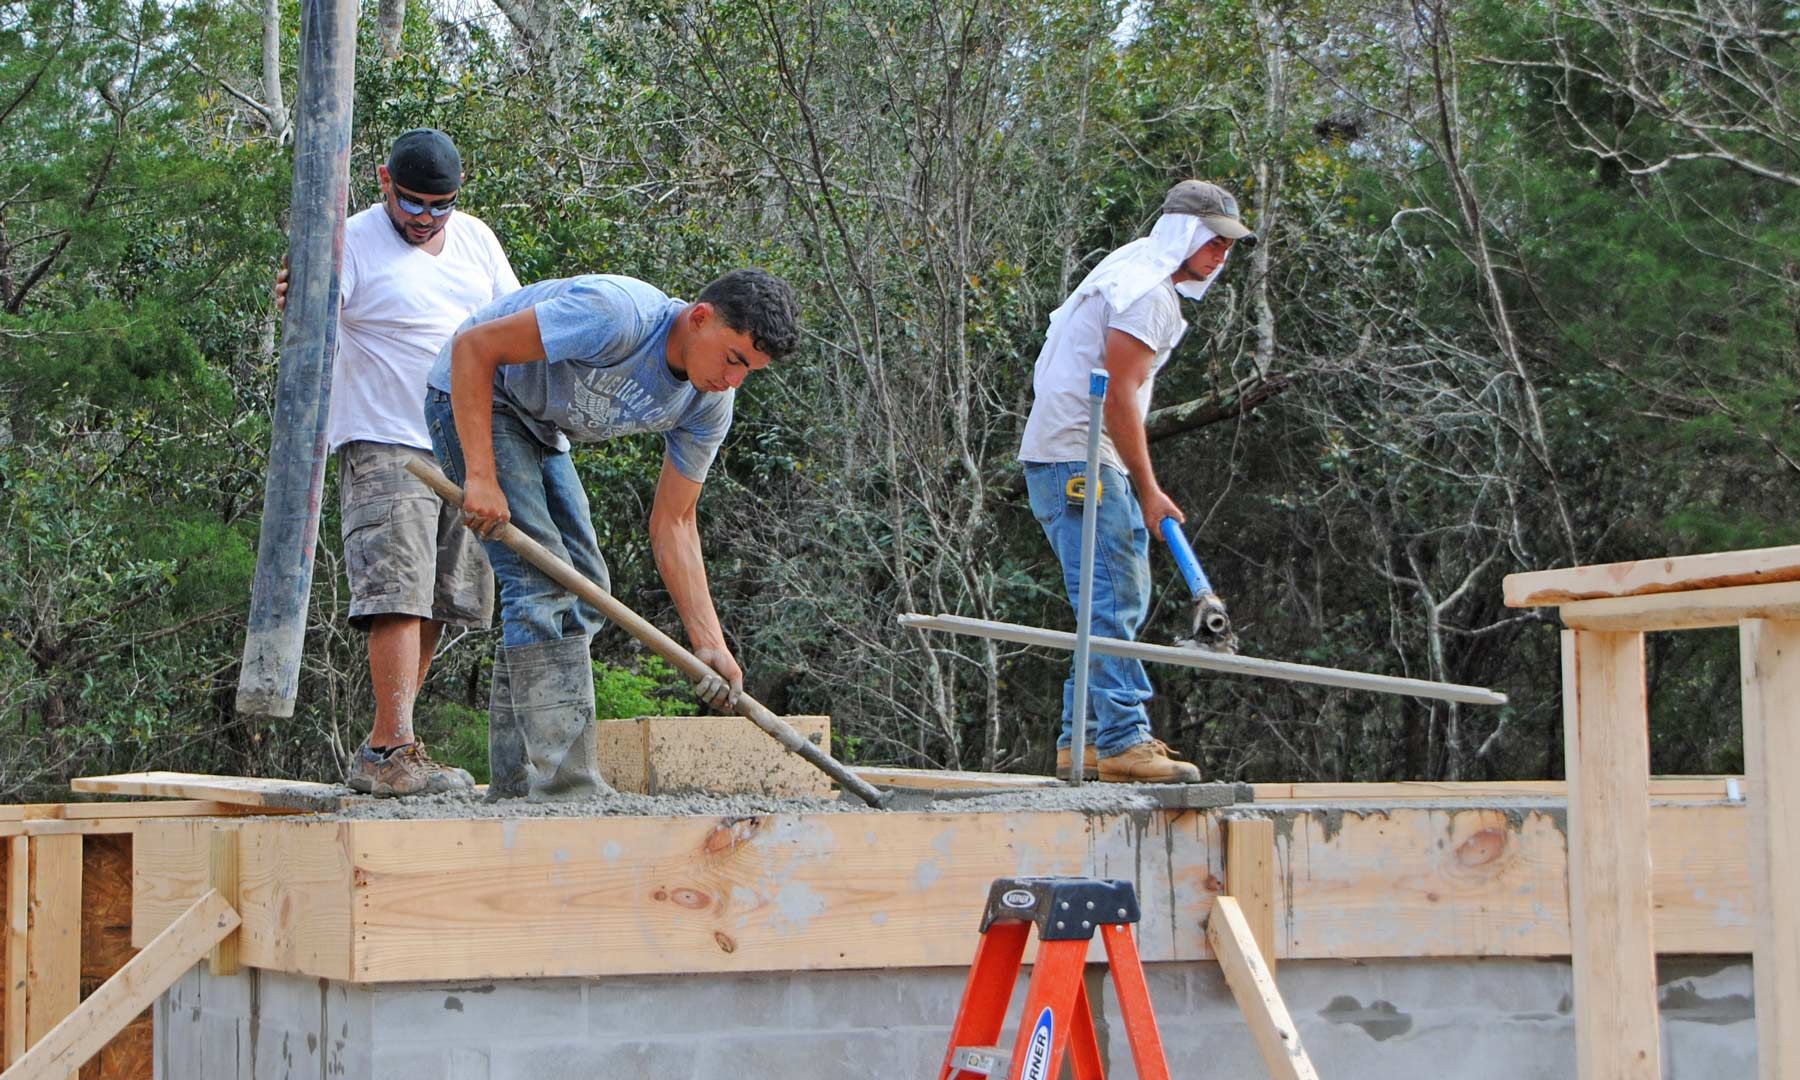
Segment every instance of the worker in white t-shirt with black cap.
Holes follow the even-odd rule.
[[[435,465],[423,410],[427,375],[442,346],[471,313],[520,286],[492,229],[456,206],[464,177],[459,151],[443,132],[422,127],[401,134],[377,172],[382,200],[347,219],[344,234],[338,349],[332,379],[328,442],[338,459],[343,542],[351,596],[350,625],[366,632],[375,709],[370,736],[353,752],[345,780],[352,789],[377,796],[401,796],[469,789],[473,784],[468,772],[432,761],[413,732],[413,706],[444,626],[489,627],[494,605],[492,573],[478,538],[461,525],[461,515],[405,469],[411,459]],[[491,755],[495,763],[523,757],[522,746]],[[277,284],[278,297],[285,296],[285,270]]]
[[[1201,299],[1222,269],[1234,245],[1253,246],[1257,236],[1241,222],[1236,199],[1216,184],[1189,179],[1172,187],[1150,234],[1113,252],[1092,271],[1051,316],[1045,344],[1035,365],[1033,402],[1020,451],[1033,511],[1060,561],[1071,608],[1078,612],[1083,498],[1099,497],[1092,603],[1092,634],[1134,641],[1149,612],[1149,541],[1165,518],[1185,521],[1181,508],[1156,483],[1145,427],[1156,376],[1187,329],[1177,298]],[[1083,772],[1113,782],[1191,782],[1201,779],[1197,767],[1179,758],[1152,734],[1145,705],[1154,694],[1142,663],[1120,657],[1097,656],[1092,659],[1088,708],[1092,725]],[[1110,377],[1104,412],[1099,485],[1086,483],[1089,371],[1104,367]],[[1074,678],[1065,683],[1057,774],[1070,776]]]

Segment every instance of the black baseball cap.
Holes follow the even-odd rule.
[[[1254,246],[1257,241],[1257,235],[1241,222],[1237,200],[1222,187],[1205,181],[1186,180],[1176,184],[1167,194],[1161,209],[1164,214],[1187,214],[1197,216],[1217,235],[1229,238],[1247,247]]]
[[[394,183],[410,191],[424,195],[447,195],[458,191],[462,181],[462,168],[459,153],[449,137],[437,129],[419,128],[402,133],[394,142],[387,163],[390,176]]]

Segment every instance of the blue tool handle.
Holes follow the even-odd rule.
[[[1192,593],[1197,598],[1213,590],[1210,583],[1183,531],[1179,522],[1172,516],[1163,518],[1160,524],[1161,533]]]

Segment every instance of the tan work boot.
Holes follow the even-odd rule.
[[[422,743],[416,742],[393,750],[384,756],[374,751],[366,740],[355,753],[345,783],[354,791],[379,797],[399,797],[474,789],[472,777],[464,770],[436,762],[429,757]]]
[[[1055,775],[1059,780],[1067,780],[1071,778],[1073,757],[1070,748],[1058,748]],[[1084,747],[1084,778],[1093,779],[1098,772],[1098,758],[1096,748],[1091,742]]]
[[[1119,754],[1098,759],[1098,776],[1101,781],[1125,783],[1189,783],[1201,781],[1201,773],[1195,764],[1180,760],[1164,742],[1154,739],[1148,742],[1136,745]]]

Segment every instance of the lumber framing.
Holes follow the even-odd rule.
[[[1661,1080],[1661,1063],[1651,884],[1653,863],[1649,846],[1648,743],[1643,635],[1607,632],[1563,631],[1566,773],[1570,777],[1569,840],[1572,953],[1578,1076],[1622,1080]]]
[[[74,1074],[220,940],[238,927],[238,916],[215,891],[207,891],[179,916],[168,928],[45,1035],[46,1036],[0,1074],[0,1080],[49,1080]]]
[[[1509,607],[1556,606],[1578,601],[1800,581],[1800,546],[1779,547],[1614,563],[1506,575],[1503,584],[1504,602]]]
[[[1299,1033],[1278,990],[1272,972],[1264,965],[1257,941],[1235,897],[1223,895],[1215,900],[1207,929],[1208,941],[1219,961],[1224,977],[1253,1035],[1272,1080],[1318,1080],[1318,1075],[1302,1044]]]
[[[341,809],[348,804],[363,800],[343,786],[311,782],[154,771],[149,772],[78,778],[70,782],[73,791],[96,794],[162,797],[228,803],[267,810],[330,812]]]
[[[1560,605],[1559,613],[1564,625],[1574,629],[1620,632],[1648,632],[1733,626],[1746,619],[1800,620],[1800,581],[1670,593],[1576,601]]]
[[[1759,1071],[1764,1080],[1800,1078],[1800,923],[1795,914],[1800,911],[1800,723],[1796,723],[1795,702],[1800,700],[1800,623],[1745,621],[1740,630],[1745,758],[1753,784],[1750,812],[1750,864],[1754,905],[1754,969]]]
[[[259,819],[145,821],[135,839],[133,942],[142,946],[209,887],[212,832],[236,829],[240,845],[241,962],[246,965],[358,982],[965,965],[971,914],[993,878],[1010,874],[1075,874],[1132,880],[1145,906],[1139,945],[1147,962],[1210,958],[1202,927],[1214,898],[1229,887],[1225,812],[1155,810],[1113,814],[1067,811],[769,815],[751,818],[641,818],[396,821]],[[1301,806],[1264,808],[1272,834],[1272,952],[1279,959],[1568,955],[1571,949],[1563,804],[1547,800],[1505,806]],[[1651,806],[1656,933],[1663,952],[1737,954],[1750,948],[1747,809],[1741,802]]]
[[[1274,976],[1277,964],[1275,934],[1276,919],[1275,842],[1274,822],[1265,818],[1236,817],[1225,821],[1226,857],[1226,893],[1236,901],[1269,975]]]
[[[1484,688],[1329,668],[1312,665],[1208,652],[1200,649],[1158,645],[1103,637],[1092,637],[1089,646],[1095,652],[1155,663],[1164,663],[1229,674],[1481,705],[1504,705],[1507,701],[1506,695]],[[902,614],[897,618],[904,627],[968,635],[1069,651],[1074,650],[1077,636],[1073,633],[951,615]]]

